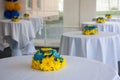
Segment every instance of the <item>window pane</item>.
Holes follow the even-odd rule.
[[[40,8],[40,0],[37,0],[37,8]]]
[[[32,1],[31,0],[27,0],[27,8],[30,8],[31,10],[32,6]]]
[[[97,5],[96,9],[97,13],[97,16],[104,16],[106,14],[112,14],[112,16],[117,17],[119,17],[120,15],[120,4],[119,6],[120,2],[119,0],[97,0]]]
[[[110,0],[110,10],[118,10],[118,8],[117,4],[118,0]]]
[[[108,0],[97,0],[97,11],[108,11]]]
[[[60,43],[60,39],[62,34],[63,34],[63,28],[64,30],[63,25],[63,0],[31,0],[33,4],[32,5],[32,10],[27,10],[26,13],[27,11],[30,15],[30,16],[39,18],[39,17],[43,19],[43,24],[44,26],[41,32],[42,33],[41,35],[37,34],[36,37],[35,41],[35,45],[42,46],[53,46],[58,47]],[[40,8],[40,9],[37,8],[41,7]],[[30,3],[29,1],[28,3]]]

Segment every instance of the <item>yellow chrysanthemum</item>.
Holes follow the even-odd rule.
[[[41,48],[42,51],[45,51],[52,50],[52,48]]]
[[[101,20],[99,19],[95,21],[98,23],[105,23],[107,21],[105,20]]]
[[[44,55],[46,56],[51,55],[49,52],[45,52]]]
[[[83,34],[86,35],[97,34],[98,34],[98,30],[96,29],[92,29],[94,30],[87,30],[83,31]]]
[[[106,18],[111,19],[112,18],[111,14],[110,16],[105,16]]]
[[[64,58],[62,63],[61,64],[63,68],[66,64],[66,59]]]
[[[47,51],[46,51],[46,49],[42,49],[45,50],[45,52],[40,54],[44,54],[44,56],[42,55],[34,55],[32,61],[32,68],[35,69],[45,71],[54,71],[58,70],[64,66],[65,66],[66,62],[66,60],[64,58],[60,57],[59,58],[54,56],[55,55],[47,56],[47,55],[51,54]],[[47,50],[51,50],[53,48],[49,49],[48,48]]]
[[[39,60],[32,60],[32,68],[39,70],[41,68],[39,67],[40,63]]]
[[[55,71],[60,69],[61,67],[61,63],[56,61],[55,63],[54,61],[54,65],[53,70]]]
[[[89,27],[93,25],[92,24],[88,24]]]
[[[50,59],[52,61],[54,61],[54,56],[51,56]]]
[[[32,68],[39,70],[46,71],[54,71],[58,70],[62,67],[66,65],[66,60],[65,58],[62,62],[62,64],[58,58],[56,62],[53,58],[54,57],[47,58],[49,57],[45,58],[44,58],[40,64],[40,61],[38,60],[32,60]]]
[[[53,61],[49,60],[51,59],[47,57],[42,60],[42,65],[45,67],[41,67],[42,70],[47,71],[51,71],[53,69],[51,68],[55,66],[54,65]]]

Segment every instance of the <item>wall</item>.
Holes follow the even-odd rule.
[[[0,19],[5,17],[3,15],[4,11],[4,8],[5,0],[0,0]]]
[[[64,0],[64,27],[78,27],[79,23],[79,0]]]
[[[80,23],[84,22],[85,21],[90,21],[94,18],[96,17],[96,0],[80,0]]]
[[[96,0],[64,0],[64,27],[70,27],[78,29],[81,25],[82,22],[87,21],[91,21],[93,17],[94,18],[96,15]]]

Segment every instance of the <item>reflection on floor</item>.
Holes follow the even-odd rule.
[[[3,50],[5,51],[0,51],[0,60],[2,58],[11,57],[11,49],[8,47]]]
[[[11,51],[9,47],[7,47],[7,49],[6,47],[4,51],[0,51],[0,59],[4,58],[11,57]],[[52,48],[57,50],[58,52],[59,50],[59,48],[57,47],[52,47]],[[119,70],[120,68],[120,62],[118,62]],[[36,49],[39,49],[43,47],[41,47],[36,47]],[[119,76],[120,74],[120,69],[119,71]]]

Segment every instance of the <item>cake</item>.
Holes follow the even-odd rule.
[[[102,17],[98,17],[96,20],[97,23],[105,23],[107,21]]]
[[[111,19],[112,18],[111,14],[107,14],[104,16],[108,19]]]
[[[54,71],[58,70],[66,65],[66,59],[61,56],[55,49],[49,48],[41,48],[41,49],[37,51],[34,55],[32,59],[32,68],[37,70],[46,71]]]
[[[85,35],[94,35],[98,34],[98,30],[97,26],[91,24],[87,24],[89,25],[84,26],[82,30],[82,33]]]

